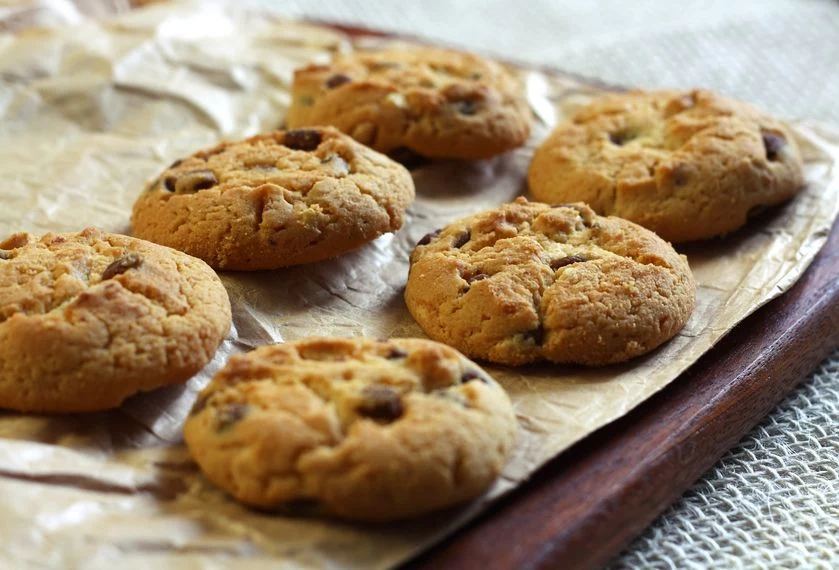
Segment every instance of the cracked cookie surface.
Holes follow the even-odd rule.
[[[414,198],[414,183],[405,167],[361,145],[334,128],[317,128],[276,131],[239,141],[226,141],[174,163],[150,184],[134,205],[132,220],[135,235],[174,248],[201,258],[216,269],[243,270],[272,269],[322,260],[354,249],[385,233],[400,229],[405,211]]]
[[[745,225],[750,215],[762,207],[782,203],[804,187],[802,160],[792,134],[782,123],[760,112],[750,105],[704,90],[683,91],[634,92],[605,96],[573,115],[568,122],[560,125],[537,150],[529,170],[529,189],[535,198],[548,202],[584,201],[600,214],[621,216],[651,229],[668,241],[681,242],[723,235]]]
[[[261,347],[248,354],[234,355],[199,396],[185,426],[185,443],[208,479],[247,505],[272,508],[296,501],[316,501],[334,515],[361,520],[392,520],[415,516],[469,500],[483,493],[498,476],[515,443],[516,421],[506,392],[479,367],[448,346],[422,339],[310,338],[288,343]]]
[[[421,47],[358,52],[338,56],[330,65],[311,65],[296,71],[292,91],[292,102],[287,119],[289,126],[333,125],[380,152],[399,154],[406,149],[423,156],[471,159],[486,158],[523,145],[530,134],[531,117],[522,86],[516,78],[499,64],[468,53]]]
[[[231,325],[231,311],[227,293],[217,276],[204,262],[179,252],[137,239],[89,228],[76,234],[48,234],[39,239],[25,233],[17,233],[0,242],[0,407],[37,412],[75,412],[101,410],[116,407],[129,395],[170,384],[185,382],[210,361]]]
[[[429,337],[451,345],[468,356],[508,365],[520,365],[540,361],[602,365],[624,361],[652,350],[675,335],[684,326],[694,308],[696,289],[686,258],[653,233],[621,218],[597,216],[586,204],[547,205],[520,198],[509,204],[454,222],[442,230],[425,236],[412,254],[405,299],[410,312]]]

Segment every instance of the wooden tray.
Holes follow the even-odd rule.
[[[496,503],[477,520],[405,566],[413,570],[446,568],[519,570],[543,568],[583,569],[600,567],[614,557],[769,412],[828,355],[839,346],[839,225],[835,224],[827,242],[805,274],[792,289],[748,317],[680,377],[630,413],[595,432],[541,468],[527,483]],[[353,36],[390,36],[384,32],[315,21]],[[575,76],[555,69],[539,68],[549,74]],[[585,79],[587,83],[620,90],[595,80]]]

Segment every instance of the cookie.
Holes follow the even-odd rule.
[[[245,504],[266,509],[312,501],[331,514],[351,519],[379,521],[412,517],[472,499],[485,491],[500,472],[514,445],[516,422],[508,395],[483,370],[451,348],[428,340],[410,339],[375,340],[367,339],[311,338],[289,343],[261,347],[249,353],[233,356],[198,398],[185,425],[185,443],[208,479]]]
[[[468,159],[487,158],[523,145],[530,133],[531,115],[520,81],[499,64],[468,53],[422,47],[351,53],[337,56],[330,65],[311,65],[296,71],[292,89],[292,102],[286,118],[289,126],[333,125],[365,144],[384,153],[402,153],[405,149],[423,156]]]
[[[529,172],[530,191],[535,198],[548,202],[586,201],[598,214],[620,216],[647,227],[673,243],[724,235],[745,225],[751,213],[791,198],[804,187],[802,161],[793,136],[783,124],[748,105],[708,91],[684,91],[633,92],[606,96],[574,114],[568,122],[560,125],[536,151]]]
[[[20,232],[0,242],[0,407],[29,412],[76,412],[102,410],[117,407],[129,395],[167,385],[185,382],[209,362],[231,326],[231,310],[226,291],[215,273],[203,262],[179,252],[144,241],[89,228],[74,234],[48,234],[39,239]]]
[[[224,142],[175,162],[150,184],[134,205],[132,221],[135,234],[142,238],[175,248],[200,258],[216,269],[241,270],[272,269],[322,260],[354,249],[385,233],[399,229],[403,223],[405,211],[414,198],[414,186],[410,175],[404,167],[332,128],[314,128],[282,131],[259,135],[237,142]]]
[[[686,259],[655,234],[621,218],[598,216],[584,204],[547,205],[518,198],[512,203],[461,220],[423,238],[414,251],[404,297],[411,314],[430,338],[449,344],[470,357],[513,366],[540,361],[602,365],[620,362],[650,351],[674,336],[688,320],[695,303],[695,284]]]

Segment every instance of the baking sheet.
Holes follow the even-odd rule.
[[[521,427],[515,455],[490,493],[470,505],[412,522],[384,526],[351,524],[306,515],[274,516],[246,509],[225,497],[202,477],[179,441],[183,420],[197,392],[231,353],[268,343],[314,335],[423,336],[401,302],[409,254],[419,237],[453,219],[509,200],[525,191],[525,172],[534,148],[555,123],[603,88],[526,69],[520,72],[539,122],[527,147],[494,160],[475,162],[436,162],[413,172],[418,192],[403,229],[333,261],[273,272],[221,274],[234,306],[234,328],[210,366],[184,386],[133,397],[120,410],[79,416],[28,416],[0,411],[0,533],[0,567],[123,568],[221,568],[235,560],[236,568],[387,568],[410,557],[480,512],[493,500],[522,482],[539,466],[582,437],[623,414],[666,385],[754,309],[791,287],[823,244],[839,207],[839,134],[819,125],[794,124],[807,163],[808,189],[796,199],[726,239],[684,249],[699,284],[697,309],[684,330],[660,350],[624,365],[592,370],[568,366],[486,367],[511,393]],[[0,4],[0,30],[25,30],[0,36],[0,236],[16,231],[75,231],[87,224],[126,233],[132,203],[147,181],[176,158],[224,138],[236,138],[275,128],[283,122],[293,69],[306,61],[327,61],[333,51],[353,49],[350,40],[330,30],[278,20],[242,9],[235,3],[170,3],[104,20],[88,20],[64,0]],[[52,28],[31,29],[32,22]]]

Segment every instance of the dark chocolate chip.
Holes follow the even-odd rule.
[[[322,135],[320,131],[313,129],[293,129],[286,132],[282,144],[287,147],[294,150],[311,151],[315,150],[322,143]]]
[[[213,393],[209,393],[198,397],[194,403],[190,411],[189,415],[193,416],[198,414],[205,409]]]
[[[439,236],[442,230],[443,229],[439,229],[431,232],[422,237],[417,244],[417,246],[421,246],[428,245],[431,241]]]
[[[485,279],[489,277],[490,276],[484,273],[475,273],[477,274],[467,276],[465,279],[467,283],[471,284],[477,281],[480,281]]]
[[[171,192],[175,192],[175,187],[177,179],[175,176],[167,176],[164,180],[164,186],[167,191]]]
[[[456,248],[460,248],[468,242],[471,238],[471,233],[469,229],[467,229],[458,236],[453,242],[452,247]]]
[[[0,260],[8,260],[12,258],[12,252],[10,251],[4,250],[0,250]]]
[[[630,134],[623,132],[617,133],[609,133],[609,141],[618,146],[622,146],[633,138]]]
[[[226,405],[219,410],[217,421],[217,431],[223,431],[229,429],[247,415],[249,411],[249,405],[236,403]]]
[[[102,274],[102,280],[110,279],[142,264],[142,257],[136,253],[130,253],[110,263]]]
[[[554,270],[573,264],[578,263],[584,262],[588,260],[585,256],[576,254],[574,255],[568,256],[550,261],[550,267]]]
[[[388,359],[397,359],[406,357],[408,353],[400,348],[392,348],[386,357]]]
[[[177,159],[169,166],[170,170],[171,168],[175,168],[181,164],[182,164],[183,160],[181,159]]]
[[[461,379],[461,383],[466,383],[472,380],[478,380],[485,384],[489,384],[488,379],[482,374],[477,371],[473,370],[468,370],[462,373]]]
[[[463,100],[461,101],[456,101],[454,104],[458,112],[463,115],[470,116],[477,114],[478,107],[477,103],[472,100]]]
[[[530,339],[534,342],[535,345],[539,346],[542,344],[544,336],[544,330],[540,323],[540,326],[535,329],[528,331],[524,334],[525,338]]]
[[[401,164],[410,170],[414,170],[427,165],[431,163],[431,160],[406,147],[399,147],[392,150],[387,155],[392,159]]]
[[[783,137],[770,133],[763,133],[762,138],[766,156],[769,161],[774,161],[778,159],[778,156],[786,144],[786,142]]]
[[[205,169],[200,169],[187,172],[179,176],[176,180],[174,184],[175,191],[180,194],[184,194],[191,193],[211,188],[219,182],[212,171]]]
[[[361,394],[363,399],[357,408],[357,412],[361,415],[377,421],[390,422],[400,418],[403,412],[403,407],[398,392],[388,386],[374,385],[363,389]]]
[[[332,89],[344,84],[351,82],[351,78],[344,74],[339,73],[332,76],[327,80],[325,84],[327,88]]]

